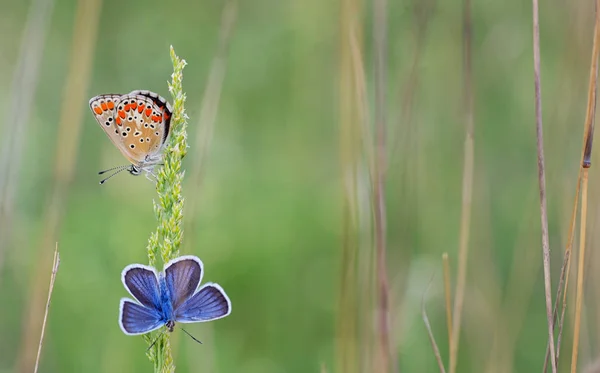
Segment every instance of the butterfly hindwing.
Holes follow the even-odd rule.
[[[119,321],[119,325],[124,333],[128,335],[133,335],[144,334],[159,328],[164,324],[160,314],[156,309],[145,307],[126,298],[122,298],[120,304]]]
[[[231,304],[230,300],[223,289],[218,284],[210,283],[206,283],[190,298],[182,304],[179,308],[175,310],[175,321],[184,323],[201,322],[219,319],[231,314]]]
[[[118,128],[125,149],[128,157],[133,163],[142,164],[155,158],[160,152],[165,134],[165,129],[161,110],[154,102],[151,98],[141,95],[134,95],[128,94],[121,97],[115,112],[115,122]]]
[[[164,133],[162,141],[162,145],[166,142],[170,133],[170,123],[173,109],[169,102],[161,96],[153,92],[146,90],[136,90],[129,93],[129,95],[141,95],[150,98],[155,104],[159,109],[162,114],[163,119]]]

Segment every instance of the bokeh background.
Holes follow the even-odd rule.
[[[178,330],[172,335],[177,372],[373,372],[378,349],[373,262],[372,160],[374,139],[374,22],[372,2],[359,0],[233,1],[0,0],[0,310],[0,373],[33,371],[56,241],[62,256],[46,329],[40,372],[138,372],[151,370],[142,338],[125,336],[117,325],[119,299],[127,294],[120,281],[120,272],[129,263],[147,263],[145,244],[156,223],[151,204],[156,194],[149,180],[122,174],[100,187],[97,171],[126,163],[96,123],[86,104],[92,95],[149,89],[169,98],[166,83],[172,73],[169,45],[189,63],[184,72],[190,150],[186,158],[184,254],[195,254],[205,262],[205,280],[221,283],[233,301],[233,313],[227,318],[186,328],[205,344],[198,345]],[[547,337],[543,286],[534,118],[531,4],[526,1],[473,1],[472,6],[472,67],[474,134],[472,213],[465,306],[458,365],[458,372],[528,372],[541,370]],[[459,237],[466,120],[464,91],[462,2],[455,1],[390,1],[387,7],[386,156],[387,265],[390,285],[391,344],[393,361],[402,372],[436,372],[437,367],[420,313],[421,300],[430,281],[426,305],[444,361],[448,359],[441,257],[447,251],[455,285]],[[557,284],[575,190],[585,112],[594,11],[592,2],[555,0],[541,3],[542,90],[553,289]],[[587,272],[579,369],[592,371],[600,347],[600,259],[596,250],[599,237],[598,157],[595,151],[590,176]],[[573,307],[568,308],[560,372],[569,368]]]

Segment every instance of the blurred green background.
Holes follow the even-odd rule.
[[[225,1],[0,0],[0,139],[1,220],[0,241],[0,372],[31,372],[35,361],[54,247],[58,241],[61,259],[46,330],[40,372],[132,372],[152,370],[142,338],[125,336],[117,325],[119,299],[127,294],[120,280],[120,271],[130,263],[147,263],[145,244],[156,223],[151,204],[156,194],[149,180],[120,175],[100,187],[97,171],[127,163],[96,124],[86,102],[94,95],[148,89],[169,98],[166,82],[170,77],[169,44],[188,62],[183,83],[187,98],[189,152],[183,163],[188,171],[183,191],[186,201],[183,254],[199,255],[205,266],[204,280],[221,283],[233,302],[232,316],[210,323],[189,325],[187,329],[205,344],[198,345],[178,330],[172,335],[177,372],[373,372],[369,360],[376,350],[371,277],[372,233],[368,153],[370,137],[364,135],[356,86],[356,59],[349,61],[351,40],[356,40],[364,67],[369,123],[373,123],[373,22],[371,1]],[[458,366],[458,372],[540,372],[547,338],[543,287],[534,119],[531,3],[512,0],[499,2],[473,1],[474,166],[473,199],[466,300]],[[387,115],[387,241],[393,359],[402,372],[436,372],[437,368],[420,314],[421,298],[435,273],[427,298],[429,315],[445,362],[448,348],[443,301],[441,254],[448,251],[455,280],[459,235],[465,131],[461,2],[394,1],[388,4]],[[593,23],[593,3],[556,1],[541,3],[542,88],[553,284],[556,288],[574,195],[586,102]],[[588,226],[589,255],[580,366],[583,371],[598,358],[600,327],[600,259],[594,250],[598,240],[598,174],[591,167]],[[568,309],[560,371],[569,367],[572,312]],[[217,120],[202,120],[202,102],[213,102]],[[210,78],[224,72],[220,96],[207,87]],[[223,40],[222,15],[228,3],[230,35]],[[342,259],[347,251],[356,250],[356,263]],[[351,293],[349,303],[340,302],[342,289]],[[355,278],[344,277],[342,268],[350,269]],[[228,53],[219,53],[219,44],[226,43]],[[357,327],[349,332],[344,320]]]

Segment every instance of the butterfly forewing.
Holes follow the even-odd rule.
[[[90,108],[92,111],[97,122],[108,136],[115,146],[121,150],[122,140],[119,134],[118,128],[115,122],[115,115],[114,117],[115,110],[119,102],[121,95],[115,94],[104,94],[92,98],[89,102]]]
[[[122,272],[122,282],[131,295],[139,302],[146,307],[155,308],[160,307],[160,293],[158,281],[156,273],[152,267],[141,265],[128,265]]]
[[[202,277],[202,269],[203,265],[199,258],[192,256],[183,256],[169,262],[165,267],[165,275],[166,287],[169,292],[169,296],[174,310],[178,309],[180,305],[190,298],[198,287]]]

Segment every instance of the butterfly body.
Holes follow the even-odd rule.
[[[164,326],[172,332],[176,322],[188,323],[195,322],[203,322],[218,319],[229,315],[231,311],[231,303],[225,292],[218,284],[207,283],[198,289],[202,276],[203,268],[201,260],[194,256],[183,256],[167,263],[163,272],[157,273],[153,267],[137,264],[127,266],[122,273],[122,281],[126,288],[137,302],[126,298],[121,299],[120,305],[119,324],[123,332],[128,335],[135,335],[144,334]]]
[[[124,95],[116,94],[105,94],[96,96],[89,100],[89,104],[96,120],[112,142],[132,164],[127,169],[131,175],[139,175],[144,171],[152,173],[153,168],[161,162],[163,149],[170,132],[170,123],[172,112],[172,107],[164,98],[157,94],[146,90],[136,90]]]

